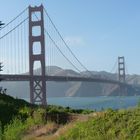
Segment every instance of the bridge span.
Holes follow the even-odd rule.
[[[78,81],[76,82],[80,81],[89,82],[104,83],[112,84],[123,85],[129,85],[126,83],[122,83],[118,81],[114,80],[99,78],[89,77],[81,77],[65,76],[50,76],[46,75],[45,78],[46,81],[50,81],[61,82],[76,81],[74,82]],[[41,80],[42,78],[42,76],[38,75],[36,75],[33,77],[29,75],[12,75],[5,74],[1,75],[2,82],[3,81],[29,81],[33,78],[35,80]]]

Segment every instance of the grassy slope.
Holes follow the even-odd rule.
[[[52,121],[63,124],[64,123],[66,123],[68,118],[71,113],[86,114],[92,112],[88,110],[80,110],[82,109],[76,110],[72,109],[68,107],[66,108],[58,106],[53,106],[48,105],[47,108],[35,105],[31,105],[31,104],[25,101],[20,99],[16,99],[10,96],[4,94],[0,94],[0,139],[7,140],[13,140],[20,139],[24,134],[25,133],[29,131],[29,128],[33,128],[37,126],[35,125],[39,126],[46,125],[47,121],[46,119],[46,115],[47,113],[47,118],[51,119],[51,121]]]
[[[125,110],[116,110],[118,111],[111,110],[107,110],[103,112],[98,112],[87,115],[85,115],[83,119],[80,117],[78,121],[73,121],[65,125],[58,126],[57,124],[49,124],[45,125],[40,128],[35,130],[36,131],[31,131],[31,133],[24,138],[27,140],[31,139],[38,140],[88,140],[140,140],[140,108],[136,106],[136,108]]]
[[[109,110],[102,112],[98,112],[87,115],[85,115],[84,118],[80,118],[77,122],[77,120],[69,123],[63,126],[61,125],[62,126],[55,124],[48,124],[39,128],[34,131],[30,131],[32,132],[24,138],[27,140],[77,140],[140,140],[140,108],[136,106],[136,108],[125,110],[119,110],[117,111]],[[86,120],[85,118],[84,120],[85,116],[87,116]]]
[[[74,127],[77,122],[80,122],[87,121],[90,117],[91,119],[92,113],[90,114],[73,114],[71,115],[75,117],[70,121],[65,124],[61,125],[63,124],[59,124],[52,122],[48,122],[47,124],[37,128],[33,128],[25,134],[22,140],[56,140],[61,136],[68,132],[68,130]]]
[[[71,128],[65,135],[60,138],[60,140],[140,140],[140,108],[133,108],[135,109],[121,110],[116,111],[110,110],[100,113],[95,117],[85,122],[80,122],[75,125],[75,127]]]
[[[117,111],[109,110],[102,112],[96,113],[92,113],[95,115],[86,120],[86,121],[73,123],[66,127],[67,125],[62,126],[58,126],[57,131],[52,133],[52,136],[59,133],[60,132],[61,136],[59,138],[57,137],[59,140],[139,140],[140,138],[140,108],[136,106],[136,108],[125,110],[119,110]],[[40,115],[43,110],[37,106],[33,106],[23,100],[15,99],[11,97],[6,95],[0,94],[0,120],[3,126],[5,125],[4,134],[6,138],[6,140],[8,140],[8,136],[12,133],[16,140],[17,139],[15,135],[18,134],[19,139],[22,135],[23,137],[23,132],[26,132],[30,126],[38,125],[41,121],[42,124],[41,116]],[[60,113],[87,113],[89,111],[77,110],[73,110],[69,108],[65,108],[57,106],[49,106],[46,110],[45,108],[45,113],[55,113],[53,114]],[[33,118],[27,115],[27,114],[30,109],[31,108],[35,110],[36,110],[35,115]],[[15,118],[20,115],[21,119],[12,119]],[[50,125],[45,123],[44,126],[48,128],[49,126]],[[21,120],[26,117],[26,120]],[[11,137],[10,135],[10,140],[12,140]],[[52,125],[55,126],[56,128],[56,125]],[[50,138],[51,140],[51,135]]]
[[[23,100],[19,99],[14,99],[13,97],[3,94],[0,93],[0,120],[2,124],[2,126],[3,126],[10,122],[14,116],[20,115],[19,114],[19,109],[25,106],[29,106],[27,107],[31,106],[29,103]]]

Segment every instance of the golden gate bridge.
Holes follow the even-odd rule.
[[[1,79],[4,81],[29,81],[30,87],[30,102],[34,104],[37,103],[44,105],[47,105],[47,96],[46,91],[47,85],[46,81],[55,81],[59,82],[70,81],[84,81],[91,82],[108,83],[115,84],[119,85],[121,90],[124,92],[129,85],[126,83],[125,74],[125,62],[124,57],[118,57],[118,79],[115,80],[103,78],[98,78],[93,75],[81,62],[76,56],[67,44],[60,33],[44,7],[42,5],[37,7],[37,6],[33,7],[29,6],[24,10],[17,16],[8,23],[1,28],[0,29],[0,50],[1,54],[0,56],[0,60],[4,65],[3,70],[1,73]],[[78,72],[79,72],[80,76],[71,76],[63,75],[65,76],[59,75],[61,76],[49,75],[46,71],[46,66],[56,65],[60,64],[62,67],[64,64],[71,67]],[[81,73],[81,68],[89,73],[89,76],[85,75]],[[40,72],[38,74],[36,71],[37,68],[40,68]]]

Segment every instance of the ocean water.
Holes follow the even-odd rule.
[[[113,97],[107,96],[101,96],[97,97],[56,97],[48,98],[47,100],[48,104],[53,105],[58,105],[66,107],[68,107],[68,106],[75,109],[87,109],[100,110],[109,108],[116,109],[127,108],[136,106],[140,101],[140,96],[111,96]],[[29,101],[29,99],[25,99],[28,101]]]

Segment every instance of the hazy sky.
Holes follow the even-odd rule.
[[[128,71],[131,75],[132,73],[140,74],[140,61],[139,63],[140,57],[140,0],[10,0],[1,0],[0,7],[0,19],[6,23],[14,17],[29,5],[38,5],[41,3],[43,3],[55,24],[58,28],[62,35],[66,40],[70,47],[83,64],[90,70],[99,71],[103,70],[107,71],[111,71],[112,68],[117,59],[118,56],[125,56]]]

